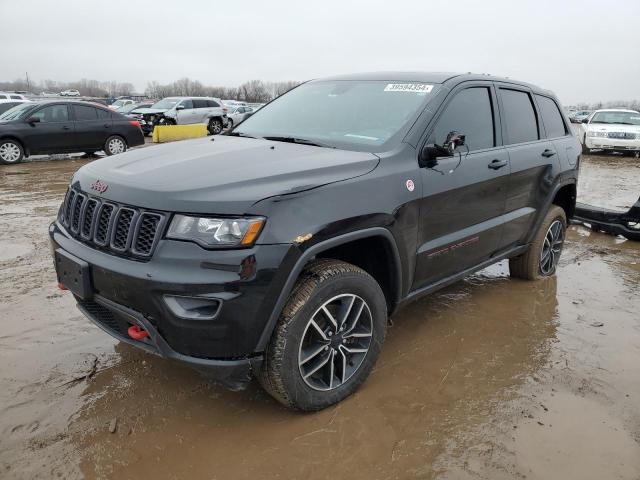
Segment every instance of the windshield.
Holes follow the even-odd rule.
[[[180,102],[181,98],[164,98],[166,99],[161,100],[153,105],[151,108],[162,109],[168,109],[166,110],[173,108],[176,104]]]
[[[127,105],[119,108],[116,110],[120,113],[128,113],[137,108],[142,108],[142,106],[141,105],[133,104],[129,104]]]
[[[258,137],[285,137],[313,141],[327,146],[364,151],[381,151],[390,146],[385,144],[404,135],[415,119],[430,96],[433,86],[421,83],[391,83],[387,81],[370,81],[350,80],[346,81],[320,81],[306,83],[290,91],[259,110],[233,131],[237,134]]]
[[[15,120],[19,119],[24,118],[28,112],[34,105],[30,103],[23,103],[8,110],[0,115],[0,120]]]
[[[117,107],[123,107],[121,106],[125,105],[126,101],[122,100],[117,100],[111,105]]]
[[[613,124],[636,125],[640,125],[640,113],[619,111],[611,111],[607,112],[596,112],[589,123],[606,124]]]

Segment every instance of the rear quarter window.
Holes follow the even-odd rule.
[[[529,93],[513,89],[500,88],[500,92],[501,96],[507,135],[507,144],[516,144],[534,141],[539,139],[537,116]]]
[[[537,95],[535,96],[539,107],[542,119],[548,138],[555,138],[565,136],[568,132],[559,109],[554,100],[548,97]]]

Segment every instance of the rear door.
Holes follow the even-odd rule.
[[[491,82],[469,82],[451,92],[422,144],[443,144],[449,132],[456,131],[466,136],[466,145],[457,149],[453,157],[438,157],[436,167],[421,169],[424,195],[420,207],[421,222],[419,236],[419,245],[414,288],[428,285],[477,265],[490,258],[498,248],[502,229],[502,217],[504,213],[509,170],[508,154],[502,145],[495,92]]]
[[[49,104],[33,112],[29,117],[37,117],[40,121],[37,123],[29,124],[25,138],[31,153],[58,153],[74,151],[76,147],[75,142],[73,122],[67,104]]]
[[[505,227],[501,243],[502,247],[514,246],[522,243],[532,227],[540,208],[547,196],[553,169],[558,157],[556,148],[553,143],[545,138],[540,118],[531,92],[528,88],[498,83],[497,88],[503,126],[503,135],[510,159],[511,169],[507,193]]]
[[[213,109],[209,105],[207,99],[193,99],[194,109],[194,123],[206,123],[209,116],[209,112]]]
[[[108,136],[111,134],[112,122],[110,116],[100,115],[99,109],[85,105],[77,105],[75,104],[71,106],[74,113],[75,132],[76,143],[80,149],[88,148],[86,149],[96,148],[101,149],[104,145]]]

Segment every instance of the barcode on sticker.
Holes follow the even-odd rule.
[[[433,88],[433,85],[430,85],[418,83],[390,83],[385,87],[384,92],[407,92],[426,93],[430,93]]]

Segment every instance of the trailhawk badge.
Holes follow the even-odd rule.
[[[413,191],[415,187],[414,183],[411,179],[407,179],[409,180],[406,180],[406,184],[405,184],[408,191],[412,192]]]
[[[98,179],[90,185],[90,188],[100,193],[102,193],[106,192],[108,188],[108,184],[105,183]]]

